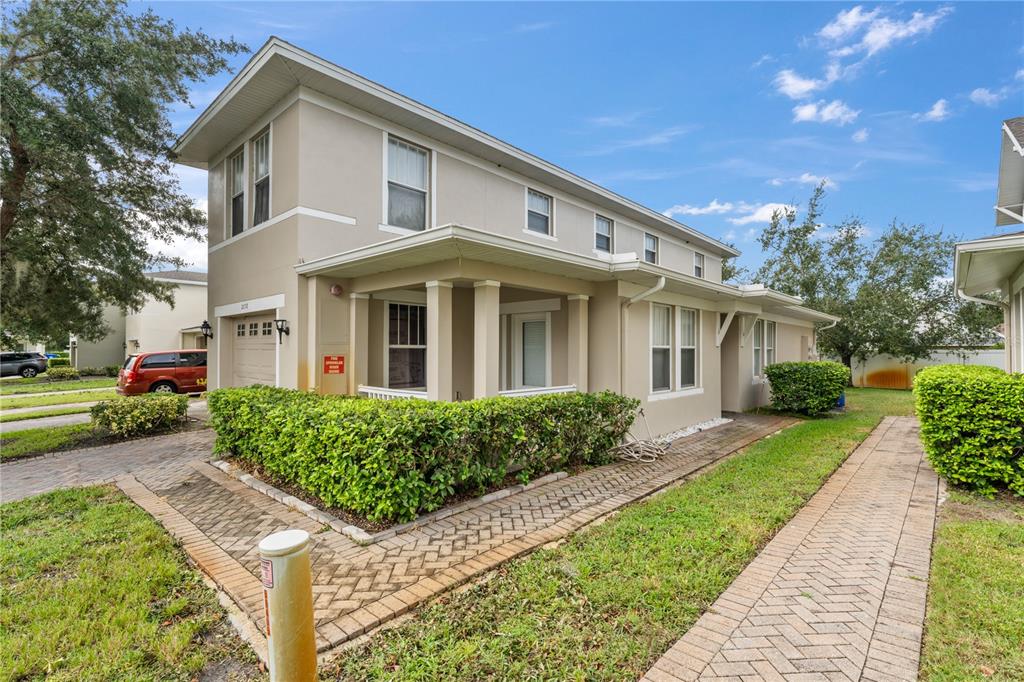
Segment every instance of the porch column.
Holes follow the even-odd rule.
[[[351,395],[357,394],[359,385],[366,385],[368,381],[369,343],[369,309],[370,295],[361,293],[349,293],[349,302],[350,321],[349,328],[349,355],[347,359],[348,391]]]
[[[588,392],[588,350],[589,342],[588,337],[589,317],[588,306],[589,296],[583,295],[568,295],[568,342],[567,346],[568,378],[569,384],[575,385],[579,392]]]
[[[492,280],[474,282],[474,385],[473,398],[479,398],[497,396],[499,392],[500,344],[500,282]]]
[[[427,334],[426,367],[427,398],[431,400],[451,401],[453,397],[452,380],[452,283],[448,281],[439,281],[435,280],[426,282],[427,303]]]

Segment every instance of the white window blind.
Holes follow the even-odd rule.
[[[763,352],[764,322],[757,319],[753,333],[753,373],[755,377],[760,377],[763,372]]]
[[[651,338],[652,392],[671,390],[671,308],[665,305],[651,304]]]
[[[597,215],[595,218],[595,247],[597,250],[609,253],[612,251],[612,237],[613,223],[610,219]]]
[[[658,257],[658,238],[652,235],[645,233],[644,240],[644,260],[649,263],[656,264]]]
[[[528,190],[527,205],[527,228],[532,231],[544,234],[550,234],[551,197],[533,190]]]
[[[765,341],[765,366],[771,365],[776,362],[776,323],[771,321],[766,322]]]
[[[269,130],[256,138],[253,143],[254,200],[253,225],[257,225],[269,219],[270,215],[270,159]]]
[[[705,258],[704,254],[696,253],[694,255],[694,276],[700,278],[704,278]]]
[[[244,229],[245,202],[244,197],[245,184],[244,173],[244,152],[239,152],[230,158],[228,165],[230,202],[229,210],[230,216],[231,235],[234,236],[241,233]]]
[[[429,160],[428,151],[395,138],[389,138],[388,151],[388,224],[414,230],[422,230],[426,229],[427,207],[427,194],[429,182]]]
[[[523,373],[522,382],[524,387],[545,387],[547,373],[546,322],[542,320],[531,321],[527,320],[522,323],[522,363]]]
[[[680,358],[680,388],[689,388],[697,386],[697,358],[698,324],[697,311],[689,309],[678,309],[680,317],[680,330],[679,334]]]

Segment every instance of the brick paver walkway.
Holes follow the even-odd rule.
[[[782,418],[740,416],[733,423],[676,441],[668,454],[652,464],[616,463],[553,482],[427,524],[365,547],[239,482],[205,462],[195,461],[175,476],[155,475],[151,469],[117,481],[124,491],[166,526],[200,567],[214,579],[259,628],[264,628],[262,592],[258,578],[257,542],[268,534],[287,528],[300,528],[311,532],[314,602],[318,645],[321,651],[352,639],[445,590],[514,557],[561,538],[601,516],[678,481],[746,445],[793,422]]]
[[[930,549],[937,502],[938,479],[924,460],[915,419],[887,417],[798,514],[786,525],[692,628],[644,676],[648,682],[785,680],[789,681],[916,680],[929,573]]]

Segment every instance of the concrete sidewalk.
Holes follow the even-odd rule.
[[[696,623],[643,677],[647,682],[770,680],[838,682],[862,680],[916,680],[926,604],[931,544],[938,497],[938,478],[924,460],[917,421],[910,417],[887,417]]]

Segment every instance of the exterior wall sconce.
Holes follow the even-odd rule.
[[[283,335],[290,335],[290,329],[288,325],[287,320],[283,319],[275,319],[274,322],[279,335],[279,344],[283,343]]]
[[[208,320],[204,320],[200,326],[200,330],[205,338],[212,339],[214,335],[210,324]]]

